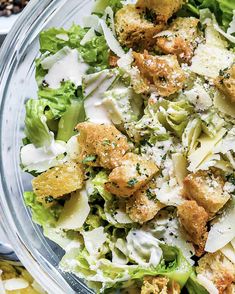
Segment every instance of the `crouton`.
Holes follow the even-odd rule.
[[[145,276],[143,280],[143,284],[141,290],[141,294],[167,294],[171,293],[173,294],[177,294],[181,293],[181,289],[179,284],[176,282],[175,281],[171,282],[170,282],[168,278],[163,276]]]
[[[51,203],[54,199],[58,198],[75,191],[82,188],[84,179],[82,166],[74,162],[68,162],[64,164],[53,168],[52,168],[38,176],[32,181],[33,189],[38,201],[42,203]]]
[[[149,85],[149,90],[152,84],[160,96],[165,97],[175,93],[184,87],[183,86],[185,79],[185,75],[178,62],[177,57],[173,55],[159,56],[155,56],[149,55],[147,51],[145,51],[144,54],[133,52],[133,55],[135,60],[135,64],[138,68],[140,72],[141,76],[145,81],[145,83]]]
[[[223,190],[225,182],[218,169],[212,169],[208,171],[199,171],[193,174],[190,174],[185,178],[183,183],[184,187],[183,194],[188,199],[194,200],[208,212],[211,217],[217,213],[226,203],[230,199],[230,195],[225,191]]]
[[[234,283],[230,285],[229,285],[224,292],[224,294],[234,294],[235,292],[235,283]]]
[[[197,202],[195,201],[186,201],[178,207],[178,216],[181,223],[183,227],[189,236],[191,240],[195,246],[196,254],[197,256],[201,256],[204,252],[204,250],[206,242],[208,236],[207,227],[207,223],[209,219],[208,214],[203,207],[198,206]]]
[[[211,254],[213,253],[208,253],[199,260],[198,264],[200,264],[196,268],[197,275],[198,274],[200,274],[204,276],[208,279],[212,281],[218,290],[220,294],[227,293],[226,291],[232,288],[232,283],[235,282],[235,268],[233,263],[228,259],[219,251],[218,252]]]
[[[128,150],[129,146],[126,137],[112,125],[102,125],[86,122],[77,125],[76,129],[79,131],[78,141],[79,145],[79,156],[78,161],[83,163],[89,166],[102,167],[109,169],[113,169],[121,164],[122,158]]]
[[[123,197],[129,197],[148,183],[153,177],[157,173],[158,169],[154,162],[148,160],[138,155],[131,153],[127,153],[122,159],[121,165],[112,171],[109,176],[109,182],[105,186],[107,191],[115,195]]]
[[[141,189],[134,193],[133,197],[128,198],[126,205],[126,210],[129,215],[130,218],[135,222],[142,224],[154,218],[156,215],[165,205],[161,203],[156,199],[156,195],[154,189],[155,187],[156,189],[156,185],[155,183],[151,181],[151,182]]]
[[[175,54],[180,62],[184,62],[189,63],[192,58],[198,43],[197,40],[199,36],[199,32],[197,27],[199,20],[193,17],[182,18],[180,17],[173,21],[166,31],[161,32],[157,38],[156,38],[158,50],[159,48],[163,53],[168,54]]]
[[[215,86],[226,96],[232,101],[230,102],[235,102],[235,63],[230,69],[223,71],[221,71],[220,75],[215,81]]]
[[[114,68],[118,66],[118,63],[119,57],[114,54],[115,53],[110,52],[109,55],[108,62],[110,67]]]
[[[165,23],[159,23],[159,24],[151,22],[151,20],[145,19],[145,14],[140,10],[135,7],[136,6],[131,4],[125,6],[116,13],[115,21],[115,25],[118,38],[120,43],[125,46],[138,50],[147,49],[151,48],[157,42],[153,37],[165,27]]]
[[[182,5],[185,1],[181,0],[173,0],[175,1],[169,0],[138,0],[135,6],[139,9],[144,10],[146,14],[151,16],[151,18],[154,18],[156,22],[162,23],[160,22],[166,23],[170,17],[180,9]]]

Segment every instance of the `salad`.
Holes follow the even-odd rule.
[[[84,17],[82,27],[74,23],[70,29],[52,28],[40,33],[40,55],[36,61],[36,80],[38,84],[38,98],[26,101],[25,136],[20,156],[22,169],[32,175],[32,191],[25,192],[24,199],[27,206],[31,208],[33,220],[42,227],[45,236],[64,248],[64,255],[59,265],[63,271],[75,274],[97,293],[181,293],[198,294],[235,292],[235,98],[235,1],[221,0],[160,0],[121,1],[117,0],[96,0],[90,15]]]

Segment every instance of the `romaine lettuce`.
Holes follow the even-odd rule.
[[[185,287],[187,290],[189,294],[209,294],[207,290],[201,285],[199,283],[197,280],[195,273],[192,273],[185,286]]]

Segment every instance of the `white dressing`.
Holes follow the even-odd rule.
[[[59,88],[62,81],[69,81],[73,82],[76,86],[80,86],[82,83],[82,76],[87,70],[89,66],[81,60],[81,58],[77,50],[73,49],[65,56],[52,65],[52,66],[49,70],[47,75],[45,76],[45,80],[48,84],[50,88],[55,89]]]
[[[82,233],[84,240],[85,246],[90,255],[95,256],[99,255],[99,251],[102,247],[106,241],[107,239],[106,233],[104,233],[104,227],[100,227],[88,232],[82,232]]]
[[[24,167],[25,172],[26,171],[37,171],[38,173],[43,172],[54,166],[58,165],[58,164],[63,162],[63,160],[64,156],[63,155],[66,151],[66,145],[64,142],[60,141],[54,141],[53,139],[50,146],[37,148],[32,144],[29,144],[21,148],[21,162]],[[61,159],[57,159],[58,156],[62,156],[62,158]]]

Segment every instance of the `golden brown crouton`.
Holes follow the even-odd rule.
[[[235,102],[235,63],[230,69],[223,71],[221,71],[221,73],[219,77],[215,80],[215,84],[217,88],[233,102]]]
[[[208,279],[212,281],[217,288],[220,294],[226,293],[228,292],[224,292],[230,288],[231,288],[232,283],[235,282],[235,267],[233,263],[228,259],[219,251],[215,253],[209,253],[207,254],[199,260],[199,266],[196,268],[197,274],[200,274],[204,276]]]
[[[147,51],[145,51],[144,54],[133,52],[133,55],[135,59],[135,64],[138,68],[145,83],[149,85],[149,90],[151,85],[155,87],[157,92],[162,96],[169,96],[173,94],[183,88],[183,84],[185,80],[185,76],[183,70],[181,69],[176,56],[172,55],[160,56],[155,56],[149,55]]]
[[[197,256],[201,256],[203,254],[207,238],[208,237],[207,226],[206,226],[209,219],[208,214],[203,207],[198,206],[198,205],[196,201],[187,201],[178,207],[178,215],[181,223],[183,227],[189,236],[191,240],[195,246]]]
[[[68,162],[64,164],[53,168],[52,168],[32,180],[33,190],[36,195],[39,202],[46,203],[51,203],[46,198],[50,197],[54,198],[58,198],[82,188],[84,178],[83,175],[83,171],[82,166],[74,162]]]
[[[117,64],[119,59],[120,58],[113,53],[111,51],[109,54],[108,62],[110,66],[111,67],[113,68],[118,66],[118,64]]]
[[[193,174],[188,175],[185,179],[183,185],[184,183],[184,195],[186,198],[194,200],[208,212],[211,217],[218,212],[226,203],[230,198],[229,194],[223,190],[225,182],[218,169],[213,170],[205,171],[199,171]]]
[[[147,184],[153,177],[157,173],[158,169],[154,162],[147,160],[141,156],[131,153],[127,153],[122,159],[121,165],[112,171],[109,176],[109,182],[105,186],[108,191],[113,194],[119,196],[124,197],[128,197],[134,194],[138,190]]]
[[[192,58],[197,45],[197,41],[196,40],[199,36],[199,32],[197,27],[199,20],[193,17],[178,18],[174,20],[167,30],[160,33],[156,39],[158,48],[166,54],[175,54],[180,62],[185,62],[189,63]]]
[[[116,13],[116,21],[115,25],[118,38],[121,44],[130,48],[141,49],[147,49],[152,47],[156,42],[156,41],[153,37],[165,27],[165,23],[154,23],[150,21],[152,20],[145,19],[143,11],[139,10],[135,6],[130,4],[125,6]]]
[[[234,283],[230,285],[229,285],[224,292],[224,294],[234,294],[235,292],[235,283]]]
[[[92,166],[103,167],[108,169],[112,169],[120,165],[123,157],[129,148],[128,142],[126,137],[112,125],[104,125],[96,124],[88,122],[84,122],[77,125],[76,129],[79,131],[78,141],[79,143],[79,156],[78,160],[83,163],[87,165]]]
[[[161,22],[166,23],[170,17],[180,9],[182,5],[185,1],[181,0],[173,0],[175,1],[169,0],[138,0],[135,6],[139,9],[145,10],[146,14],[151,14],[152,18],[155,17],[156,22]]]
[[[143,284],[141,290],[141,294],[177,294],[181,293],[181,289],[179,284],[174,281],[172,282],[171,283],[167,277],[159,276],[145,276],[143,280]]]
[[[126,210],[129,215],[130,218],[135,222],[142,224],[154,218],[156,215],[165,205],[161,203],[156,199],[156,195],[153,189],[156,188],[156,184],[153,181],[146,185],[146,186],[134,193],[134,195],[127,200],[126,206]]]

